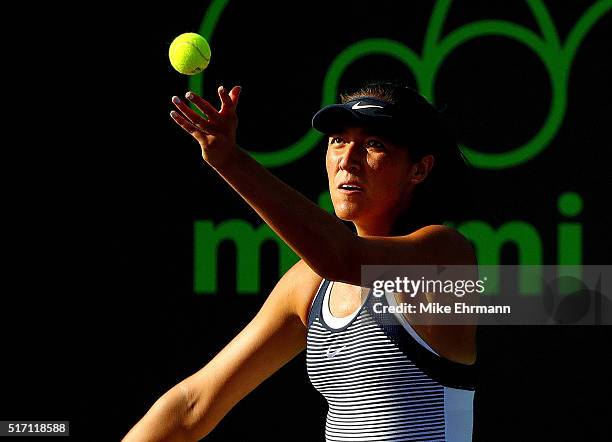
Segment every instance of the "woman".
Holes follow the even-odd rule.
[[[413,89],[386,83],[365,86],[351,95],[343,96],[342,104],[328,106],[314,115],[313,126],[328,136],[326,163],[330,193],[337,218],[329,214],[272,175],[236,145],[237,105],[241,88],[219,89],[221,110],[189,91],[185,97],[208,117],[204,119],[176,96],[172,100],[179,112],[171,112],[172,119],[199,142],[204,160],[257,211],[266,223],[302,258],[281,278],[252,322],[203,368],[165,393],[127,435],[124,441],[168,441],[197,440],[207,435],[236,403],[306,347],[309,378],[330,403],[325,432],[327,440],[436,440],[471,441],[473,388],[470,369],[475,360],[475,325],[447,326],[409,323],[409,316],[374,313],[372,296],[362,296],[361,265],[475,265],[471,244],[454,229],[438,224],[428,224],[432,218],[442,223],[441,212],[454,198],[440,199],[461,185],[452,179],[465,164],[455,143],[441,123],[437,111]],[[341,220],[352,222],[357,232],[352,232]],[[429,211],[423,208],[434,198]]]

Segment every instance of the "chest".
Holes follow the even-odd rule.
[[[333,317],[342,318],[350,315],[359,309],[367,295],[368,289],[362,289],[361,287],[343,283],[341,282],[334,282],[331,288],[328,301],[330,314],[331,313]]]

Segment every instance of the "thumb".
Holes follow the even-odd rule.
[[[237,106],[241,90],[241,86],[236,86],[231,89],[231,90],[229,94],[231,100],[234,108]]]

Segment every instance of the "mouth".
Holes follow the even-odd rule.
[[[362,193],[364,190],[363,186],[360,184],[352,182],[346,182],[348,183],[343,183],[338,186],[338,190],[342,193],[347,194],[353,194]]]

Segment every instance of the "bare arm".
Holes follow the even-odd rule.
[[[229,92],[219,87],[219,96],[222,102],[221,110],[217,111],[210,103],[194,94],[188,94],[189,100],[208,116],[207,121],[188,107],[184,102],[173,100],[182,114],[173,111],[172,118],[199,142],[204,159],[318,275],[326,279],[343,282],[361,287],[361,265],[367,264],[386,265],[470,265],[475,263],[472,249],[467,239],[454,229],[444,226],[429,226],[405,236],[391,237],[359,237],[344,226],[341,221],[324,211],[295,190],[277,178],[236,145],[235,135],[237,124],[236,110],[240,89],[236,87]],[[419,331],[424,339],[436,347],[450,349],[456,353],[458,339],[462,343],[461,358],[446,350],[440,353],[466,362],[473,359],[475,325],[461,326],[425,326]]]
[[[444,226],[434,226],[402,237],[361,237],[354,234],[338,219],[325,211],[276,177],[243,150],[236,145],[235,135],[237,124],[236,110],[240,90],[237,86],[229,92],[222,88],[218,91],[223,105],[218,112],[209,102],[194,94],[188,94],[190,100],[210,118],[206,121],[176,97],[175,105],[183,113],[173,112],[171,117],[199,142],[205,160],[316,273],[327,279],[361,286],[361,264],[391,265],[410,264],[459,264],[455,260],[463,261],[462,251],[470,247],[466,239],[454,230]]]
[[[198,372],[179,383],[160,398],[124,438],[124,442],[183,441],[196,441],[208,434],[235,404],[304,349],[306,345],[306,317],[310,299],[322,279],[309,269],[301,260],[281,278],[254,319],[216,356]]]

